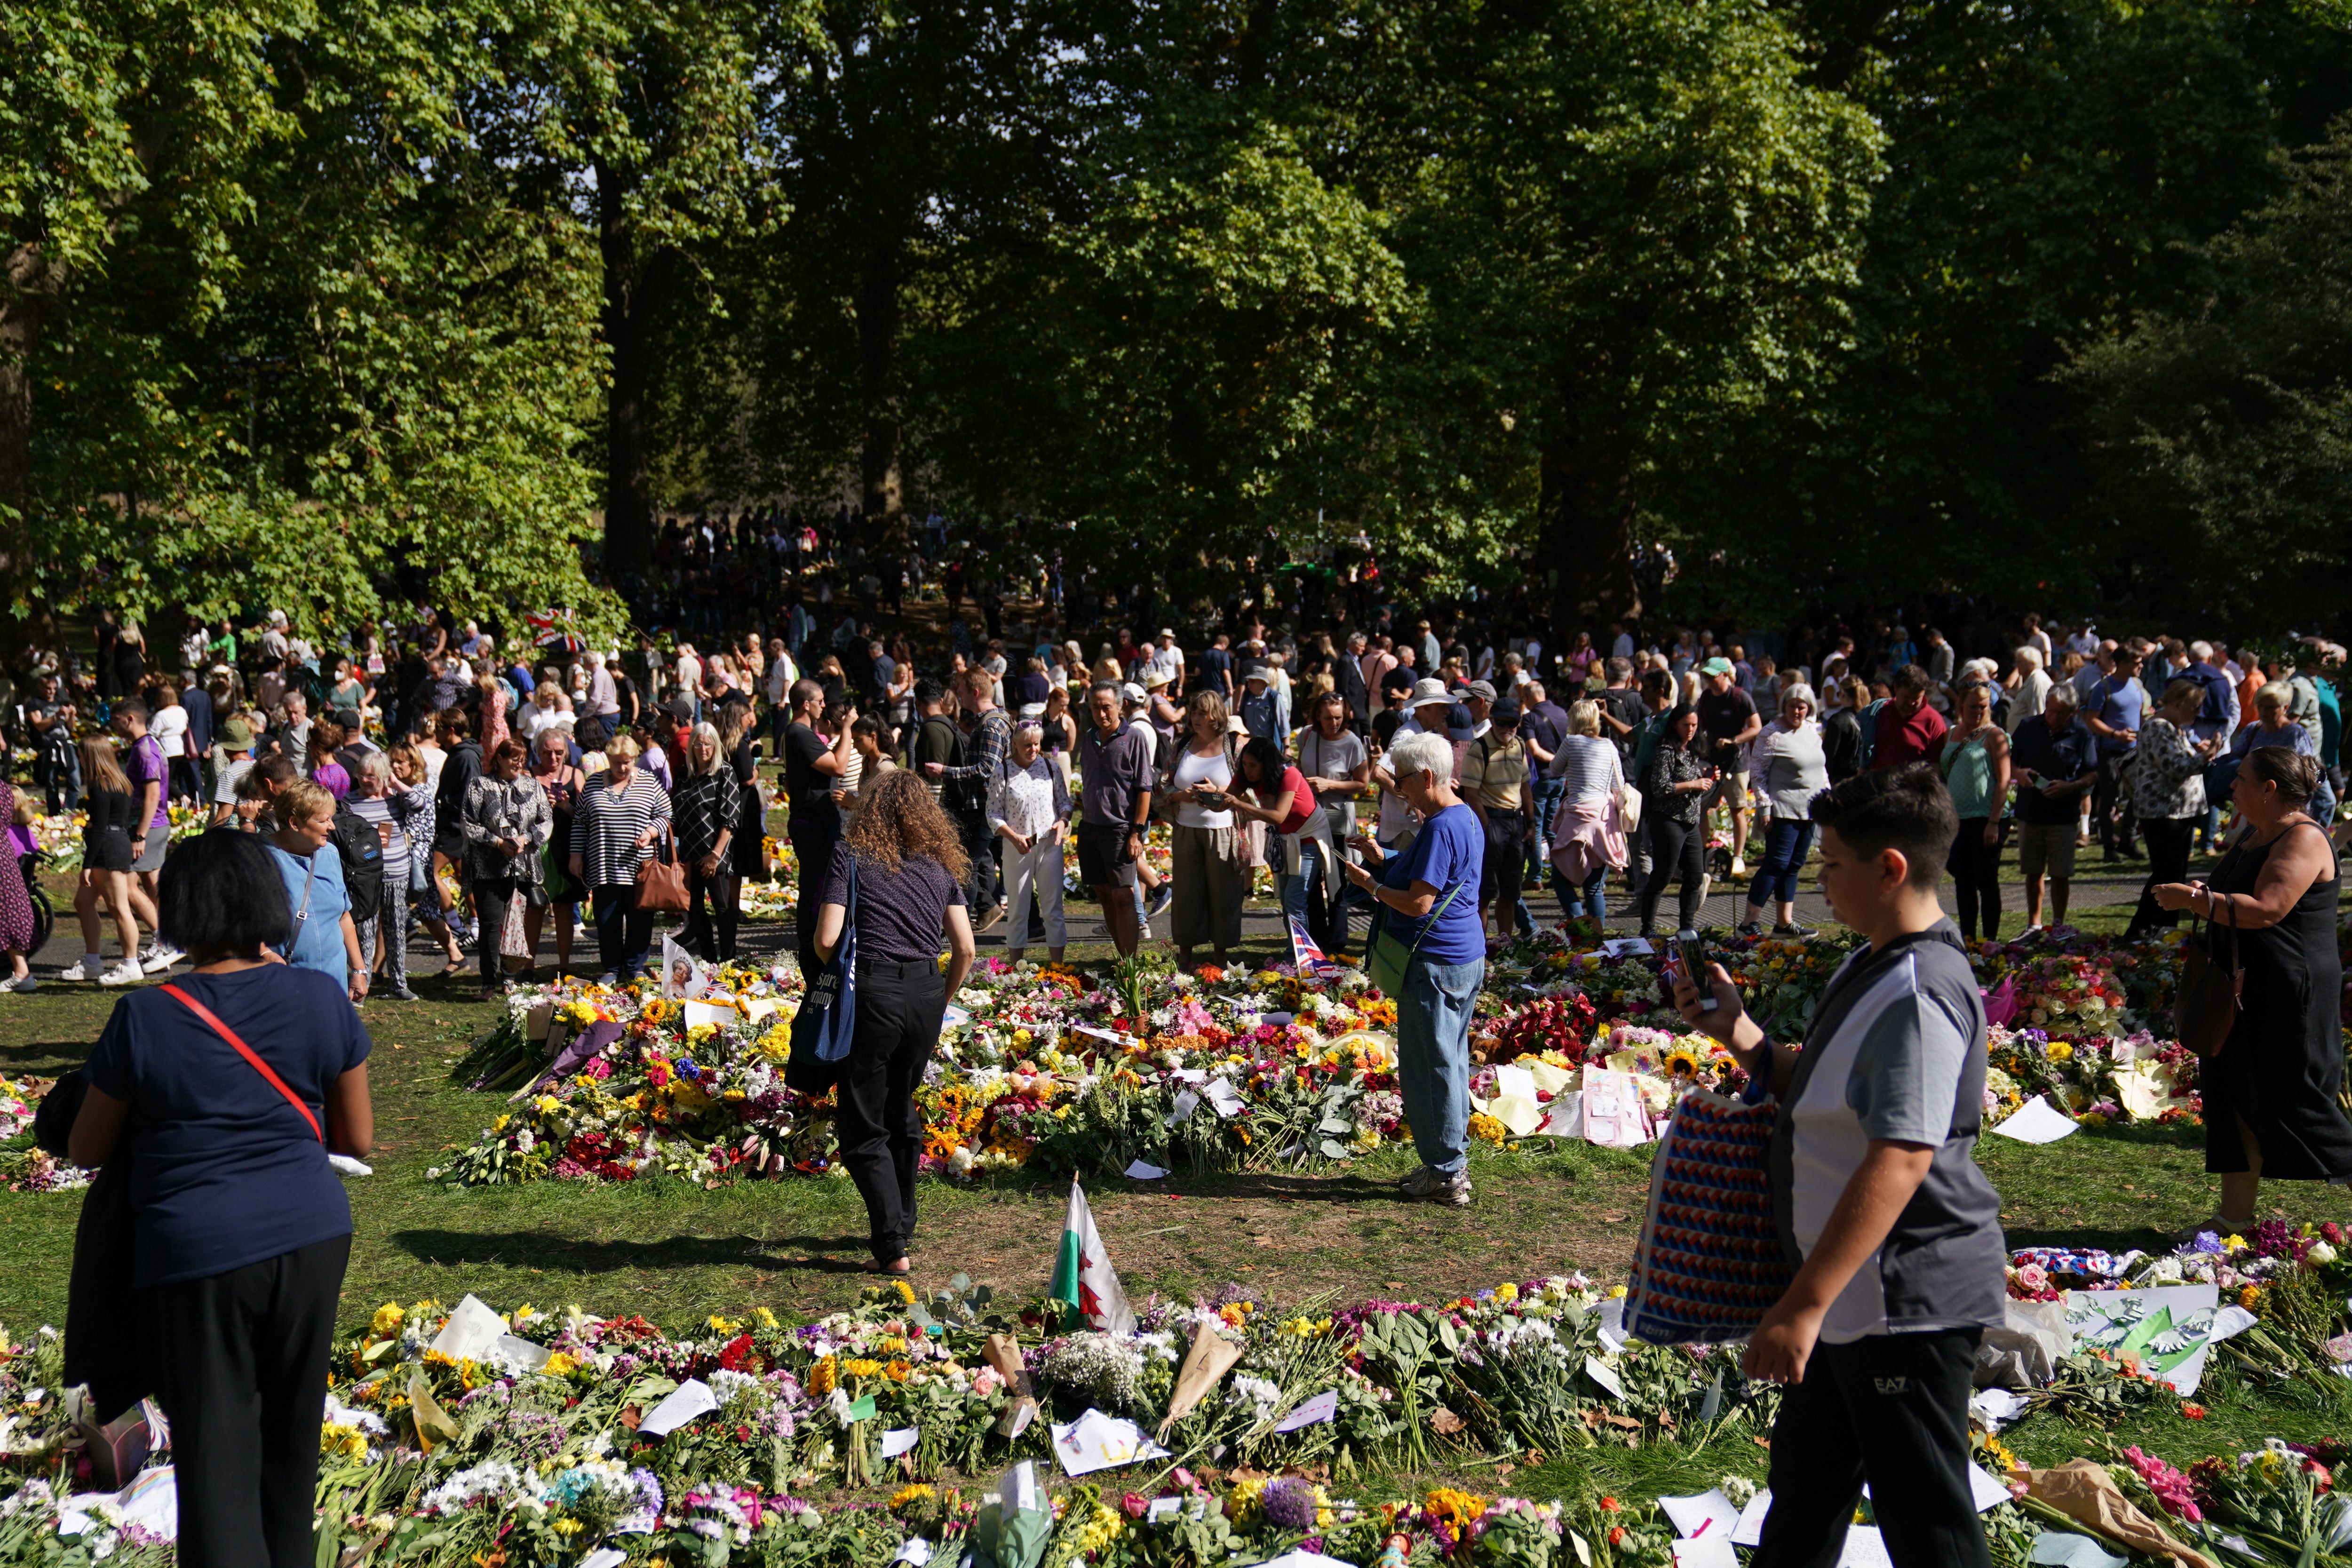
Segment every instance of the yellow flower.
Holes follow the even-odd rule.
[[[1507,1130],[1500,1121],[1484,1112],[1476,1112],[1470,1117],[1467,1129],[1471,1136],[1498,1146],[1506,1137]]]
[[[2232,1234],[2224,1238],[2222,1245],[2226,1250],[2233,1252],[2244,1248],[2247,1245],[2242,1235]]]
[[[1498,1300],[1508,1302],[1517,1300],[1518,1293],[1518,1287],[1514,1283],[1506,1281],[1496,1287],[1495,1294]]]
[[[547,1375],[557,1376],[567,1375],[578,1368],[579,1363],[572,1355],[563,1352],[556,1352],[551,1354],[542,1369]]]
[[[534,1102],[534,1109],[543,1114],[552,1113],[561,1109],[561,1101],[552,1094],[541,1094]]]
[[[916,1300],[916,1295],[910,1285],[904,1279],[892,1281],[903,1303],[911,1305]]]
[[[2046,1047],[2046,1054],[2049,1059],[2055,1061],[2064,1061],[2070,1059],[2073,1053],[2071,1044],[2062,1039],[2050,1041]]]
[[[772,1312],[765,1307],[758,1307],[753,1310],[753,1318],[762,1328],[774,1328],[778,1326],[778,1321]]]
[[[736,1332],[740,1326],[739,1321],[729,1320],[718,1314],[712,1314],[707,1320],[709,1328],[719,1333],[730,1335]]]
[[[935,1489],[929,1485],[919,1482],[910,1484],[900,1489],[890,1497],[887,1506],[893,1510],[902,1509],[913,1503],[929,1500],[935,1495]]]
[[[371,1331],[379,1336],[391,1334],[398,1329],[404,1319],[404,1312],[396,1303],[387,1302],[377,1310],[371,1321]]]
[[[839,1369],[835,1356],[827,1356],[819,1361],[812,1370],[806,1384],[809,1394],[817,1397],[827,1395],[837,1386]]]
[[[336,1424],[322,1425],[320,1432],[320,1450],[322,1457],[341,1457],[355,1459],[365,1459],[367,1445],[363,1435],[355,1427]]]
[[[872,1376],[880,1374],[884,1369],[884,1363],[876,1360],[865,1358],[856,1358],[842,1362],[840,1370],[845,1373],[856,1376]]]

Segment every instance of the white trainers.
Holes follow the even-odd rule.
[[[144,978],[143,970],[134,963],[124,963],[106,971],[100,978],[99,984],[104,986],[119,986],[137,984]]]
[[[142,965],[144,973],[151,975],[164,973],[184,958],[184,953],[174,946],[160,942],[151,947],[142,957]]]
[[[80,982],[97,979],[98,975],[89,972],[90,967],[86,961],[79,961],[71,966],[60,972],[57,978],[61,981],[71,982]]]

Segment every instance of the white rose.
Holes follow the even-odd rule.
[[[2305,1255],[2306,1261],[2312,1265],[2324,1267],[2336,1261],[2338,1256],[2337,1249],[2323,1239],[2313,1243]]]

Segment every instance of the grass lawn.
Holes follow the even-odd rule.
[[[521,1303],[640,1314],[672,1329],[760,1303],[783,1313],[815,1313],[851,1303],[865,1282],[862,1206],[847,1181],[799,1179],[707,1192],[677,1183],[606,1187],[556,1184],[445,1192],[422,1175],[494,1115],[495,1100],[450,1086],[445,1072],[486,1021],[487,1008],[458,997],[472,983],[430,980],[420,1005],[368,1004],[379,1142],[375,1176],[350,1183],[357,1235],[341,1314],[348,1327],[384,1300],[476,1294],[505,1310]],[[1640,1226],[1648,1175],[1643,1153],[1540,1142],[1528,1150],[1474,1152],[1477,1204],[1460,1213],[1401,1203],[1387,1188],[1407,1160],[1396,1150],[1337,1176],[1233,1174],[1118,1184],[1089,1194],[1112,1258],[1135,1297],[1246,1280],[1281,1300],[1321,1293],[1431,1300],[1574,1268],[1622,1281]],[[2158,1247],[2163,1232],[2210,1214],[2217,1194],[2194,1130],[2089,1131],[2042,1148],[1988,1138],[1979,1157],[2000,1193],[2011,1243]],[[1065,1183],[1024,1176],[961,1186],[926,1182],[917,1278],[928,1285],[960,1269],[1020,1296],[1044,1287],[1061,1223]],[[2216,1361],[2201,1425],[2166,1414],[2118,1435],[2179,1460],[2271,1436],[2340,1433],[2352,1406],[2296,1385],[2250,1386]],[[16,1332],[62,1321],[78,1196],[0,1193],[0,1321]],[[1514,1492],[1697,1490],[1728,1469],[1760,1475],[1766,1457],[1749,1434],[1700,1453],[1679,1445],[1586,1453],[1511,1479]],[[80,1061],[115,998],[62,985],[0,1005],[0,1072],[47,1077]],[[2268,1188],[2266,1207],[2298,1219],[2352,1221],[2352,1193],[2302,1184]],[[2043,1464],[2097,1448],[2104,1437],[2037,1419],[2017,1432],[2021,1456]]]

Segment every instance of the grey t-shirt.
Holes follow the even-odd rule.
[[[1820,1336],[1825,1343],[1847,1343],[1868,1335],[2001,1323],[2005,1255],[1997,1194],[1972,1158],[1981,1122],[1987,1029],[1980,993],[1953,924],[1944,920],[1927,931],[1850,956],[1823,994],[1780,1111],[1772,1146],[1772,1183],[1783,1241],[1800,1257],[1815,1246],[1873,1140],[1926,1144],[1935,1150],[1928,1173],[1882,1246],[1857,1271],[1827,1312]]]
[[[1091,721],[1081,730],[1078,750],[1081,778],[1081,820],[1097,825],[1131,826],[1137,794],[1150,787],[1152,774],[1152,742],[1134,725],[1123,725],[1111,740],[1104,742]]]

